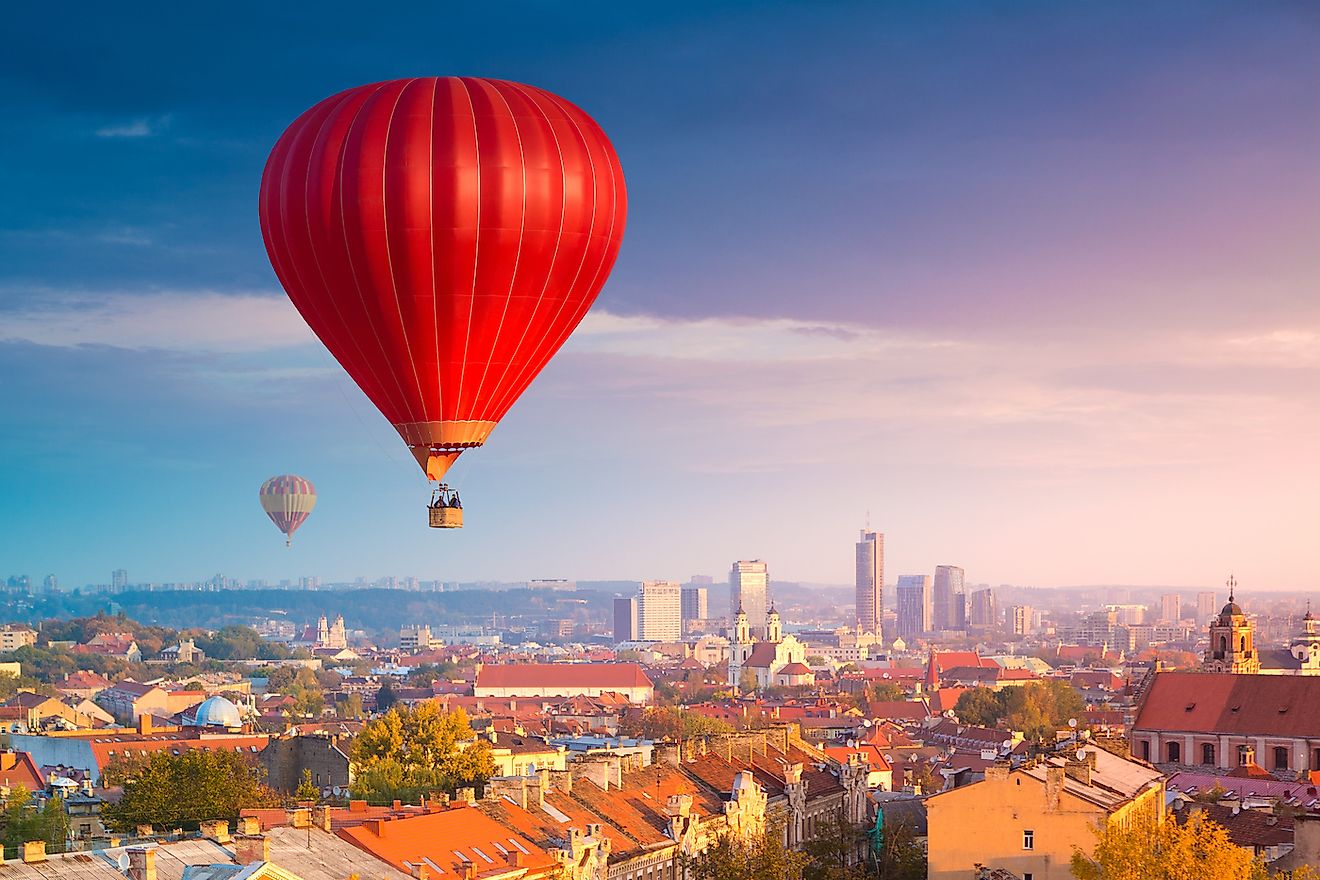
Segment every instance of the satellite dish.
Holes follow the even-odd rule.
[[[1071,718],[1067,721],[1070,728],[1076,728],[1078,723],[1076,718]]]
[[[872,725],[872,721],[869,719],[864,719],[861,724],[866,728],[870,728]]]

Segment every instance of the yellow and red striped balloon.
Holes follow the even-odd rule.
[[[259,492],[259,497],[263,510],[280,531],[286,535],[286,546],[290,546],[293,534],[307,519],[315,505],[316,493],[312,483],[306,479],[295,475],[281,475],[270,478],[263,483]]]

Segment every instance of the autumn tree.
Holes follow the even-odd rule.
[[[626,716],[620,724],[620,731],[626,735],[656,740],[670,740],[731,733],[734,728],[725,722],[693,711],[672,707],[648,707],[641,712]]]
[[[351,791],[354,797],[383,804],[398,799],[415,802],[420,796],[437,792],[452,792],[457,788],[482,783],[495,772],[488,744],[474,735],[466,714],[461,708],[447,713],[436,702],[424,702],[412,707],[396,706],[379,718],[368,721],[353,742],[351,756],[355,776]]]
[[[215,751],[191,750],[175,756],[163,750],[154,752],[149,757],[121,758],[107,767],[103,777],[105,785],[124,785],[123,796],[117,804],[105,804],[101,812],[102,820],[114,829],[130,830],[140,825],[195,828],[203,820],[236,820],[242,809],[283,806],[283,797],[265,784],[265,771],[250,755],[219,749]]]
[[[1172,815],[1160,821],[1152,817],[1128,823],[1106,823],[1096,831],[1097,839],[1094,851],[1089,855],[1079,849],[1074,852],[1071,864],[1072,874],[1080,880],[1202,880],[1209,877],[1218,880],[1264,880],[1268,875],[1263,863],[1249,850],[1232,843],[1223,827],[1207,819],[1199,810],[1180,825]]]
[[[20,784],[13,787],[3,802],[3,809],[0,813],[0,836],[6,857],[15,857],[19,855],[23,843],[40,839],[46,843],[48,852],[61,852],[65,850],[69,832],[69,825],[62,799],[58,796],[51,797],[41,809],[37,809],[28,790]]]
[[[321,794],[320,789],[314,784],[312,773],[310,769],[304,769],[299,784],[296,789],[293,796],[294,800],[298,802],[315,802],[319,800]]]
[[[698,856],[681,856],[682,871],[687,880],[802,880],[804,871],[811,858],[805,853],[793,851],[785,847],[782,821],[771,819],[762,834],[742,837],[731,832],[720,833]]]
[[[906,699],[906,695],[902,687],[894,682],[881,682],[871,686],[868,692],[868,699],[875,702],[889,702],[902,701]]]
[[[345,699],[335,704],[335,713],[337,717],[344,719],[360,719],[363,715],[363,701],[359,694],[354,693],[348,695]]]
[[[845,812],[839,808],[835,813],[819,818],[815,833],[802,847],[810,860],[804,868],[804,880],[864,880],[868,873],[868,867],[864,858],[868,841],[865,829],[849,821]]]

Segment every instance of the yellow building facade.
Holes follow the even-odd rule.
[[[984,781],[938,793],[926,801],[928,824],[928,880],[963,880],[975,876],[976,866],[1004,869],[1025,880],[1072,880],[1070,865],[1075,846],[1090,853],[1095,841],[1094,831],[1101,822],[1125,822],[1162,818],[1164,807],[1164,780],[1161,774],[1144,763],[1125,759],[1090,745],[1069,754],[1048,757],[1012,770],[1007,767],[989,767]]]

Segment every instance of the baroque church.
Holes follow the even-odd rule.
[[[1286,648],[1259,650],[1255,643],[1255,625],[1246,616],[1234,597],[1236,581],[1229,578],[1229,601],[1209,626],[1209,641],[1201,668],[1206,672],[1238,674],[1291,675],[1320,675],[1320,628],[1309,607],[1302,621],[1302,629]]]
[[[805,665],[806,646],[793,635],[783,635],[780,616],[772,604],[766,615],[766,640],[755,640],[751,634],[748,616],[740,606],[737,612],[729,650],[728,684],[736,688],[742,687],[745,674],[754,676],[756,690],[774,687],[791,687],[815,684],[814,673]]]

